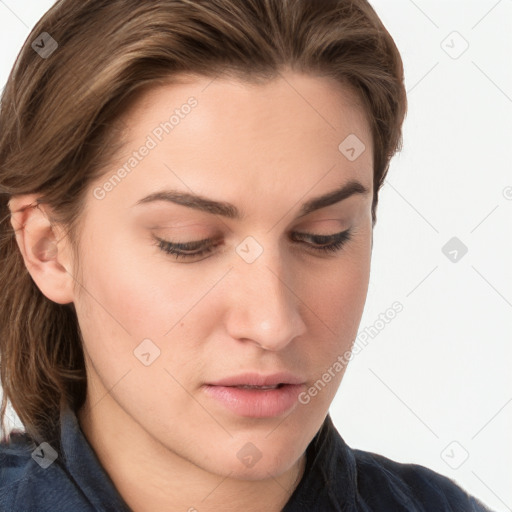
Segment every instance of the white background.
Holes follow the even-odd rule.
[[[511,164],[512,142],[512,0],[374,0],[372,4],[397,43],[404,62],[409,103],[408,116],[404,125],[404,150],[393,159],[387,181],[381,192],[375,230],[370,288],[359,333],[373,325],[379,331],[351,361],[330,413],[340,433],[351,447],[377,452],[394,460],[421,464],[450,477],[496,511],[512,511],[512,389],[510,373],[512,330],[512,181]],[[31,28],[53,2],[48,0],[0,0],[0,87],[4,85],[15,58]],[[453,263],[441,250],[455,236],[468,248],[468,253]],[[398,300],[405,309],[384,327],[375,321]]]

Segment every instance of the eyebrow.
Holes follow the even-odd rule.
[[[151,203],[157,201],[165,201],[202,211],[208,213],[222,216],[230,219],[241,220],[243,216],[236,206],[227,202],[217,201],[199,195],[173,190],[163,190],[151,194],[137,201],[133,206]],[[298,217],[302,217],[312,212],[339,202],[344,200],[356,194],[366,195],[371,191],[361,183],[353,180],[343,185],[339,188],[326,194],[311,199],[304,203],[301,208]]]

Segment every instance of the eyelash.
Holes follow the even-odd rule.
[[[185,243],[174,243],[155,237],[156,245],[164,252],[168,254],[174,255],[176,259],[182,258],[186,259],[201,256],[209,253],[216,247],[211,245],[199,251],[192,253],[188,253],[179,249],[192,250],[194,248],[214,241],[211,237],[203,240]],[[350,229],[345,231],[331,235],[316,235],[308,233],[299,233],[298,235],[303,238],[320,239],[320,243],[328,241],[333,242],[320,246],[316,246],[309,244],[313,250],[323,254],[336,252],[342,249],[346,242],[351,241],[352,230]]]

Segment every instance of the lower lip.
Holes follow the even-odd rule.
[[[206,385],[204,389],[207,395],[213,398],[230,410],[241,416],[257,418],[278,416],[292,409],[298,401],[298,397],[303,385],[283,385],[279,388],[262,390],[254,389],[243,389],[235,387]]]

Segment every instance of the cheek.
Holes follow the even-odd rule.
[[[170,375],[176,375],[179,382],[188,385],[183,375],[194,375],[193,367],[197,359],[194,354],[195,348],[181,339],[183,331],[181,319],[196,301],[201,289],[195,293],[192,285],[175,287],[170,275],[163,279],[160,270],[167,268],[161,262],[158,266],[146,256],[139,258],[129,252],[127,247],[117,242],[83,258],[84,289],[78,302],[75,306],[87,353],[94,366],[95,373],[106,389],[114,389],[112,395],[128,409],[140,408],[139,414],[146,414],[145,408],[158,410],[156,399],[175,404],[177,410],[183,411],[191,407],[190,398]],[[152,362],[146,366],[141,360],[143,352],[149,352]]]
[[[166,259],[166,255],[159,255],[156,248],[148,250],[150,242],[124,241],[118,237],[107,245],[83,256],[84,289],[76,307],[80,325],[89,355],[104,376],[114,380],[130,369],[139,370],[142,364],[136,357],[137,351],[145,352],[147,346],[157,356],[148,368],[158,369],[168,382],[169,377],[164,370],[178,371],[180,378],[197,362],[200,342],[213,327],[210,322],[213,318],[207,300],[200,300],[218,279],[217,275],[208,277],[192,271],[194,267],[185,265],[189,270],[185,271]]]
[[[355,325],[356,329],[363,311],[368,289],[370,270],[370,255],[369,250],[355,250],[359,248],[352,246],[353,250],[344,257],[343,256],[327,268],[319,268],[318,272],[310,271],[302,292],[305,302],[335,334],[342,333],[352,329]]]
[[[85,291],[82,298],[87,305],[86,310],[95,313],[97,325],[111,326],[125,337],[130,336],[133,342],[147,338],[161,338],[173,327],[192,305],[196,296],[194,280],[184,278],[184,273],[175,270],[177,266],[165,261],[165,256],[157,254],[158,249],[151,247],[148,240],[123,239],[119,236],[105,244],[95,252],[86,254],[84,258],[83,270]]]
[[[334,275],[333,277],[325,288],[325,292],[329,300],[324,299],[325,313],[328,317],[330,321],[330,325],[333,331],[342,333],[348,331],[352,332],[354,328],[357,329],[363,311],[368,289],[369,275],[369,268],[360,262],[350,268],[346,268],[337,281]]]
[[[351,252],[337,260],[336,264],[331,266],[328,272],[319,268],[318,272],[309,271],[307,279],[302,280],[300,296],[306,305],[307,322],[310,335],[306,341],[309,359],[321,374],[325,368],[330,367],[337,357],[349,350],[357,334],[367,295],[370,271],[371,249],[371,240],[359,242],[358,246],[353,245]]]

